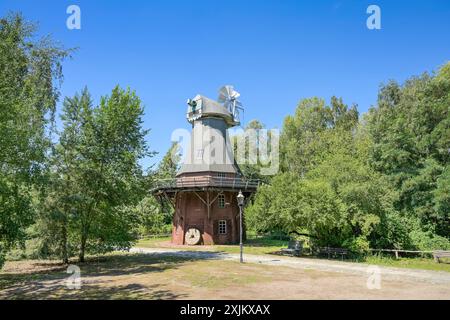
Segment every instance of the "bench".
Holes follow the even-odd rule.
[[[437,263],[440,263],[440,258],[450,258],[450,251],[433,251],[433,255],[434,259]]]
[[[302,243],[299,241],[295,241],[291,240],[288,244],[288,248],[285,248],[281,249],[281,254],[286,254],[296,256],[300,256],[300,255],[302,251]]]
[[[329,257],[327,258],[330,259],[330,257],[335,257],[338,255],[340,255],[342,260],[343,260],[344,256],[348,255],[349,251],[346,249],[339,248],[325,247],[319,247],[318,250],[318,254],[325,254]]]

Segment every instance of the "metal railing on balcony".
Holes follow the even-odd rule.
[[[252,190],[257,188],[260,184],[260,180],[237,178],[220,177],[206,176],[200,177],[186,177],[170,179],[157,180],[153,189],[151,190],[166,189],[178,189],[187,188],[210,187],[229,188],[233,189]]]

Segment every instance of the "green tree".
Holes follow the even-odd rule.
[[[178,142],[173,142],[171,146],[159,164],[154,176],[158,179],[171,179],[175,178],[180,166],[180,148]]]
[[[300,102],[293,116],[288,116],[285,118],[280,141],[281,163],[283,171],[288,171],[295,172],[303,176],[320,161],[322,155],[328,148],[330,143],[325,139],[318,138],[319,135],[324,134],[335,129],[348,131],[355,129],[358,123],[358,113],[356,105],[349,107],[342,102],[342,99],[332,97],[330,106],[327,106],[324,100],[316,97],[305,99]]]
[[[363,251],[371,247],[387,247],[392,246],[392,242],[385,242],[383,231],[392,231],[396,237],[401,230],[392,221],[396,218],[392,203],[395,195],[388,181],[369,167],[365,160],[365,155],[368,149],[365,145],[366,141],[362,133],[354,133],[341,128],[330,131],[325,131],[318,135],[317,139],[325,139],[329,144],[327,151],[322,151],[320,156],[317,160],[317,165],[310,169],[307,174],[302,177],[292,173],[284,173],[274,178],[270,186],[265,186],[258,191],[254,204],[248,210],[250,216],[249,221],[260,230],[281,230],[288,232],[306,233],[312,236],[316,244],[332,246],[347,247],[355,251]],[[404,245],[404,237],[399,236],[398,239],[392,239],[398,245]]]
[[[266,147],[268,156],[271,151],[271,134],[268,130],[266,136],[266,126],[256,119],[251,121],[245,126],[244,133],[232,136],[232,143],[234,155],[237,162],[243,162],[238,164],[243,176],[247,179],[259,180],[260,182],[267,183],[270,181],[271,176],[264,175],[262,169],[267,165],[261,160],[266,154],[261,154],[262,144]],[[241,155],[244,159],[238,159]]]
[[[6,251],[17,244],[23,242],[26,236],[24,229],[34,221],[34,209],[33,202],[37,199],[38,191],[45,181],[44,176],[46,165],[46,157],[51,143],[49,137],[50,127],[59,93],[58,88],[59,82],[62,78],[62,60],[67,56],[69,52],[57,46],[48,37],[36,40],[35,33],[36,29],[35,25],[25,21],[20,14],[11,14],[0,19],[0,180],[0,267]]]
[[[249,224],[259,231],[281,230],[287,233],[294,232],[310,235],[315,243],[319,245],[346,247],[356,251],[365,251],[370,247],[403,247],[409,245],[408,229],[404,228],[401,219],[393,205],[398,196],[388,179],[370,166],[369,155],[372,145],[371,137],[364,123],[359,123],[356,107],[349,108],[344,105],[341,99],[333,98],[329,108],[322,99],[312,98],[301,102],[294,117],[287,117],[283,128],[282,147],[284,160],[290,159],[283,168],[286,172],[274,178],[271,184],[258,189],[254,203],[247,210]]]
[[[42,218],[47,222],[47,233],[51,241],[46,247],[53,246],[66,262],[73,248],[78,248],[79,261],[84,261],[86,252],[95,253],[129,247],[136,237],[133,232],[139,222],[139,217],[133,209],[145,195],[145,183],[139,162],[143,157],[153,155],[149,152],[145,138],[147,131],[142,128],[143,107],[139,98],[130,90],[124,90],[117,86],[112,91],[111,95],[102,97],[98,107],[94,107],[87,88],[72,98],[65,98],[62,117],[63,127],[59,143],[55,149],[52,165],[53,188],[48,194],[47,203],[48,209]]]
[[[73,98],[65,98],[61,117],[63,128],[59,138],[59,142],[55,147],[51,157],[48,183],[46,189],[47,193],[40,216],[39,227],[41,242],[41,250],[43,255],[55,255],[61,257],[64,263],[68,263],[69,257],[73,255],[76,245],[74,239],[69,240],[75,228],[76,221],[75,217],[79,216],[83,206],[84,194],[82,176],[84,163],[86,159],[82,153],[83,146],[86,142],[87,135],[93,131],[94,112],[92,99],[86,87],[80,95],[76,94]]]
[[[259,189],[254,202],[247,211],[249,224],[260,231],[275,230],[294,231],[311,234],[318,244],[345,246],[355,251],[366,251],[369,247],[380,248],[399,248],[428,250],[449,248],[449,187],[450,127],[449,123],[450,99],[450,63],[431,76],[427,74],[409,79],[403,86],[391,81],[380,89],[378,104],[359,122],[356,106],[349,108],[340,99],[332,98],[330,106],[326,106],[324,100],[317,98],[301,100],[294,116],[289,116],[285,119],[281,140],[281,147],[284,173],[274,178],[271,184]]]
[[[173,205],[166,199],[157,199],[152,195],[148,195],[137,205],[136,209],[141,219],[140,230],[141,235],[156,234],[165,234],[170,232],[171,228],[174,211]],[[171,146],[162,159],[157,168],[150,176],[150,189],[160,182],[160,180],[173,179],[175,178],[180,166],[180,160],[181,160],[179,143],[173,142]]]
[[[137,232],[141,235],[147,235],[166,234],[171,232],[172,225],[173,209],[168,205],[162,205],[152,196],[147,196],[140,201],[133,209],[136,213],[139,218],[140,223],[139,223]]]
[[[398,199],[395,203],[396,208],[404,215],[413,219],[419,219],[422,229],[448,238],[450,234],[449,218],[449,208],[442,204],[442,185],[438,186],[438,182],[443,174],[450,161],[450,62],[444,66],[434,75],[425,74],[419,77],[413,77],[409,79],[402,85],[392,81],[381,88],[377,106],[371,109],[367,118],[367,127],[373,141],[370,156],[370,163],[377,171],[388,176],[394,185],[400,192]]]
[[[342,235],[350,232],[350,229],[344,230],[346,226],[345,221],[345,208],[343,204],[335,195],[331,187],[328,183],[321,181],[300,179],[299,177],[289,173],[284,173],[273,178],[270,186],[269,184],[261,187],[257,194],[254,202],[246,211],[248,223],[252,225],[258,231],[280,230],[287,233],[296,232],[309,233],[320,244],[336,245],[336,243],[342,243],[345,239]]]
[[[102,97],[99,106],[94,109],[91,126],[87,126],[83,134],[83,141],[80,147],[80,152],[84,159],[81,166],[81,188],[83,192],[83,207],[79,210],[77,218],[80,240],[80,251],[79,258],[83,262],[86,249],[93,251],[102,251],[120,247],[129,247],[134,238],[130,231],[136,221],[136,217],[127,215],[123,207],[138,203],[142,198],[144,191],[142,187],[142,171],[138,161],[144,157],[150,155],[145,138],[148,131],[142,128],[143,107],[138,96],[131,90],[124,90],[117,86],[112,91],[111,95]]]

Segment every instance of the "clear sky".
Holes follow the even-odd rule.
[[[245,109],[244,122],[257,118],[269,128],[281,128],[284,117],[293,113],[299,100],[306,97],[319,96],[328,100],[333,95],[341,96],[347,104],[358,103],[360,112],[364,112],[375,103],[380,83],[393,79],[402,81],[410,76],[435,69],[450,59],[450,0],[392,0],[388,1],[340,0],[305,1],[295,0],[130,0],[126,1],[102,0],[52,0],[0,0],[0,16],[9,11],[21,11],[27,19],[39,22],[41,35],[50,34],[67,47],[79,47],[72,59],[64,64],[63,96],[70,95],[87,86],[97,101],[117,84],[135,89],[146,106],[145,127],[152,129],[148,139],[152,149],[161,153],[159,157],[144,162],[147,165],[159,160],[169,147],[171,132],[177,128],[190,128],[185,119],[186,100],[200,93],[216,99],[218,89],[225,84],[233,84],[240,93]],[[366,26],[367,8],[371,3],[381,7],[381,30],[369,30]],[[67,7],[74,4],[81,8],[81,30],[70,30],[66,27]]]

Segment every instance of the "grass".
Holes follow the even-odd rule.
[[[70,275],[66,273],[67,266],[55,261],[37,260],[8,261],[0,274],[0,300],[33,299],[192,299],[200,300],[219,299],[370,299],[448,299],[450,291],[447,283],[435,284],[412,281],[404,282],[384,280],[381,290],[368,290],[366,286],[367,280],[366,275],[348,274],[251,263],[241,264],[235,261],[211,260],[171,256],[164,254],[129,254],[121,252],[95,257],[89,257],[85,263],[77,264],[81,271],[81,289],[69,289],[65,284]]]
[[[402,258],[396,259],[392,257],[374,255],[366,257],[363,261],[364,263],[383,266],[413,269],[417,269],[437,271],[441,271],[450,272],[450,263],[447,261],[442,261],[441,263],[437,263],[431,258]]]
[[[169,237],[150,237],[152,238],[147,238],[141,239],[137,242],[136,246],[146,248],[154,248],[161,247],[160,243],[162,242],[166,242],[170,241],[171,238]]]
[[[280,251],[281,248],[286,248],[288,244],[288,241],[263,238],[249,238],[245,243],[244,252],[248,254],[268,254]],[[215,245],[211,246],[177,246],[177,249],[181,250],[198,251],[211,251],[216,252],[239,253],[240,249],[239,245]],[[158,238],[151,238],[141,239],[136,245],[137,247],[148,248],[166,248],[171,247],[170,243],[170,237],[162,237]]]
[[[70,275],[66,273],[67,266],[55,261],[43,260],[9,261],[0,275],[0,299],[183,299],[192,294],[201,294],[195,291],[199,289],[208,291],[217,288],[224,288],[242,285],[261,283],[270,281],[270,277],[264,274],[264,267],[256,265],[241,265],[237,262],[217,260],[200,260],[169,256],[114,253],[98,257],[89,257],[85,263],[77,264],[81,268],[82,290],[72,290],[66,287],[66,280]]]
[[[391,267],[440,271],[450,272],[450,264],[447,260],[440,263],[436,263],[432,258],[402,258],[398,259],[388,256],[372,255],[356,260],[347,260],[347,261]],[[248,239],[244,244],[244,253],[258,255],[274,253],[280,251],[281,248],[286,248],[288,244],[288,241],[279,240],[264,238],[252,238],[254,237]],[[239,253],[240,250],[239,245],[214,245],[212,246],[177,246],[177,250],[202,251],[222,252],[231,253]],[[137,244],[138,247],[151,248],[170,248],[170,237],[162,237],[160,238],[149,238],[140,240]]]

